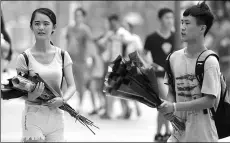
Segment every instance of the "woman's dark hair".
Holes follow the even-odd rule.
[[[207,27],[205,31],[204,36],[205,36],[212,26],[213,25],[214,17],[214,16],[211,11],[207,4],[206,4],[204,0],[202,3],[195,5],[192,6],[184,11],[183,16],[191,16],[196,18],[196,24],[199,25],[206,25]]]
[[[172,12],[174,11],[169,8],[163,8],[159,10],[158,13],[158,18],[161,19],[165,14],[170,13],[174,13]]]
[[[40,13],[45,15],[48,16],[53,24],[54,25],[56,25],[56,17],[55,13],[51,10],[47,8],[39,8],[35,10],[32,14],[30,22],[30,26],[32,27],[33,20],[35,19],[36,13]],[[53,34],[54,31],[53,30],[51,34]],[[54,44],[50,41],[50,42],[52,45]]]

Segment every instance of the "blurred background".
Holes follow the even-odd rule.
[[[125,19],[131,21],[135,26],[134,33],[139,35],[143,45],[147,36],[155,31],[160,27],[157,16],[157,13],[160,8],[167,7],[173,10],[175,15],[175,25],[173,29],[176,32],[175,45],[176,50],[182,48],[180,45],[180,16],[184,9],[193,4],[197,4],[198,1],[113,1],[1,1],[1,13],[4,19],[5,29],[11,40],[11,48],[12,52],[11,59],[1,58],[1,81],[16,75],[15,66],[17,56],[30,47],[34,42],[34,36],[29,25],[32,12],[37,8],[42,7],[46,7],[52,9],[55,13],[57,17],[57,29],[52,37],[53,44],[63,49],[66,49],[66,38],[67,27],[74,24],[74,12],[76,8],[81,7],[87,11],[87,15],[85,18],[85,22],[90,28],[95,39],[106,32],[105,19],[111,14],[115,13],[120,15],[121,19]],[[100,130],[95,130],[96,135],[91,134],[87,129],[80,124],[75,122],[70,116],[66,114],[66,130],[65,135],[67,141],[91,141],[95,142],[106,141],[111,142],[115,141],[134,142],[153,142],[156,133],[157,115],[157,110],[139,103],[140,112],[136,114],[135,109],[136,105],[132,102],[128,103],[130,107],[131,111],[130,115],[126,118],[116,118],[123,110],[119,102],[115,99],[113,117],[106,119],[100,116],[102,111],[93,114],[94,108],[92,103],[90,90],[85,90],[83,100],[82,114],[96,123],[100,128]],[[225,1],[206,1],[211,7],[216,18],[215,22],[207,36],[205,43],[208,48],[212,49],[218,53],[220,57],[220,63],[221,69],[225,76],[230,86],[230,1]],[[24,107],[24,101],[19,100],[5,101],[1,100],[1,141],[20,141],[21,137],[21,125],[22,111]],[[69,102],[73,107],[77,107],[78,97],[76,93]],[[87,62],[90,67],[90,61],[88,58]],[[162,132],[166,131],[163,127]],[[96,98],[96,104],[99,104],[97,100]],[[102,64],[105,61],[101,60]]]

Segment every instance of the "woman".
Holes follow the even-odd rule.
[[[64,61],[64,74],[66,81],[67,85],[67,89],[63,95],[61,90],[62,72],[62,64],[61,49],[53,45],[51,41],[51,36],[54,32],[56,28],[56,17],[54,13],[50,9],[46,8],[40,8],[33,11],[30,23],[30,27],[33,32],[35,36],[36,41],[34,45],[30,48],[25,51],[25,52],[28,57],[29,61],[28,68],[26,65],[25,60],[22,54],[19,55],[17,61],[17,70],[18,74],[21,70],[29,70],[30,73],[34,72],[39,74],[46,82],[49,86],[53,88],[60,96],[55,98],[51,100],[46,103],[42,103],[36,98],[40,96],[44,89],[44,83],[38,83],[34,91],[28,94],[28,98],[26,99],[25,110],[23,116],[23,142],[58,142],[64,141],[64,112],[58,108],[65,102],[67,102],[73,95],[75,91],[75,85],[72,70],[72,61],[68,53],[65,50]]]

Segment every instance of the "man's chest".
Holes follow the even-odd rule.
[[[173,71],[175,79],[175,83],[177,94],[179,98],[177,99],[183,99],[181,98],[188,100],[192,100],[200,97],[200,89],[198,81],[195,74],[195,67],[196,59],[188,59],[181,57],[183,58],[178,58],[173,64]]]
[[[150,44],[151,48],[150,48],[153,54],[156,54],[156,56],[160,54],[167,55],[171,52],[173,51],[173,42],[169,39],[163,39],[157,38],[153,39],[152,37],[152,41],[151,39]]]

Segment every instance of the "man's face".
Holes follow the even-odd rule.
[[[191,16],[185,16],[187,17],[183,17],[181,20],[181,37],[184,42],[193,41],[197,38],[201,36],[202,35],[203,37],[203,32],[201,30],[201,25],[197,25],[196,20],[197,19]]]
[[[172,12],[167,12],[169,13],[164,14],[160,20],[162,25],[168,29],[172,29],[172,28],[174,25],[174,16]]]
[[[84,16],[82,12],[83,11],[77,10],[75,13],[75,22],[78,23],[82,23],[83,22],[85,17]]]

